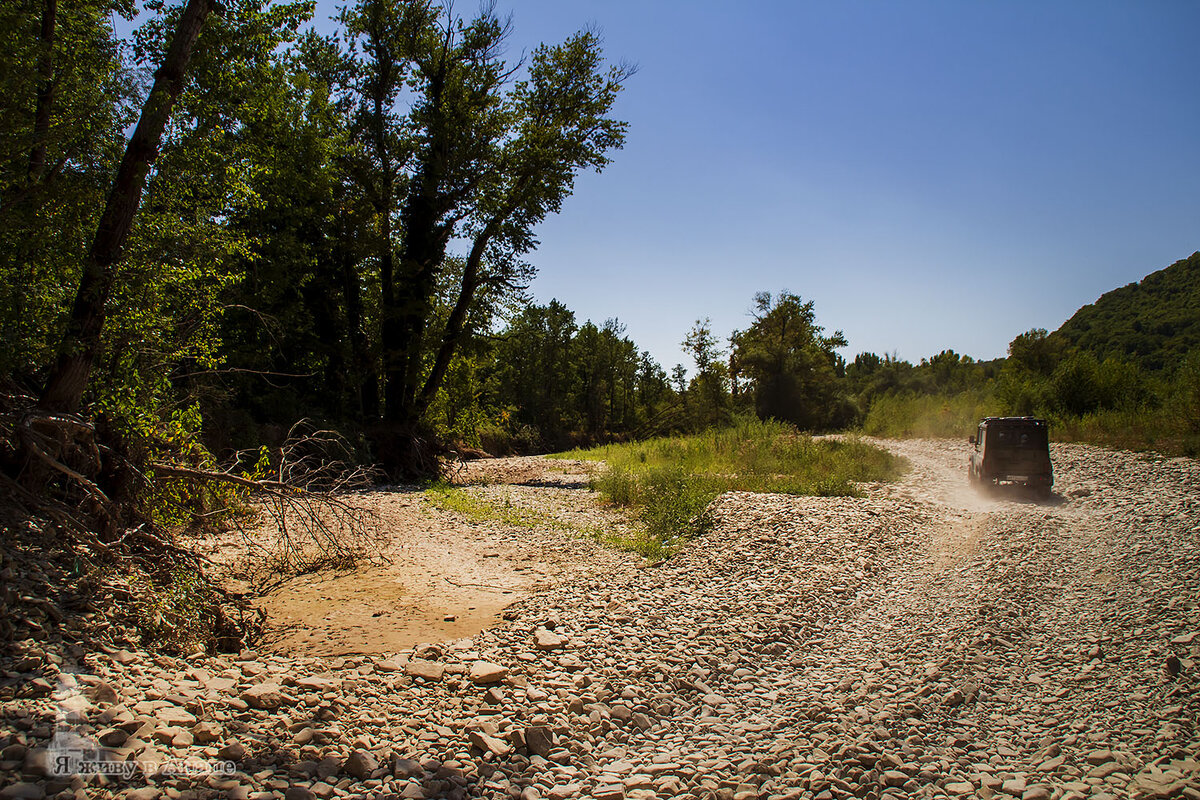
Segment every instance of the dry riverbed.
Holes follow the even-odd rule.
[[[477,521],[413,506],[394,518],[432,541],[423,579],[509,586],[516,598],[496,625],[468,636],[430,620],[428,644],[374,650],[366,628],[335,647],[353,655],[320,654],[347,607],[398,608],[414,596],[412,575],[391,596],[364,581],[363,592],[340,602],[332,584],[316,588],[296,628],[319,632],[234,657],[178,659],[126,652],[91,654],[77,665],[37,640],[3,666],[28,689],[0,706],[0,780],[6,797],[386,798],[771,798],[910,797],[1049,798],[1200,797],[1200,679],[1200,464],[1070,445],[1055,446],[1056,496],[1046,504],[966,489],[965,443],[914,441],[881,443],[908,458],[913,468],[899,484],[866,486],[863,498],[810,498],[732,493],[716,501],[713,530],[658,567],[595,543],[585,531],[621,520],[598,508],[579,475],[534,458],[471,467],[494,474],[469,492],[563,519],[559,528]],[[234,763],[233,773],[108,784],[38,774],[62,701],[48,694],[58,684],[77,684],[75,729],[113,747],[118,757],[151,761],[185,757]],[[461,525],[473,531],[456,561],[448,534]],[[448,573],[478,568],[473,581]],[[451,616],[430,599],[428,613]]]
[[[587,492],[588,466],[580,462],[522,458],[467,463],[455,476],[456,486],[479,510],[475,517],[442,507],[417,490],[379,491],[364,496],[360,503],[377,529],[377,554],[385,557],[351,570],[329,570],[296,577],[276,587],[256,601],[268,614],[268,629],[260,650],[276,654],[310,656],[376,655],[398,652],[421,643],[464,638],[499,622],[505,608],[520,599],[583,576],[606,573],[614,563],[629,560],[629,555],[596,546],[586,535],[592,529],[618,527],[627,524],[622,513],[600,507]],[[527,512],[514,525],[504,520],[515,509]]]

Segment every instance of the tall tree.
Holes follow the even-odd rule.
[[[117,267],[139,206],[150,168],[158,153],[161,140],[175,102],[183,90],[187,65],[200,31],[212,9],[212,0],[189,0],[180,16],[164,60],[155,74],[155,79],[115,177],[83,270],[55,365],[51,370],[40,398],[41,407],[52,412],[75,412],[80,405],[99,347],[107,310],[106,306],[117,276]]]
[[[0,333],[7,346],[0,353],[0,371],[25,384],[41,383],[62,333],[59,323],[70,307],[80,269],[125,142],[124,130],[136,120],[136,82],[124,62],[109,17],[124,8],[106,1],[72,3],[60,8],[54,0],[34,2],[0,2]]]
[[[689,388],[689,394],[694,396],[693,411],[696,417],[695,424],[699,426],[718,425],[728,421],[731,410],[729,373],[724,361],[725,353],[719,346],[711,328],[711,321],[707,318],[696,321],[682,343],[685,350],[691,353],[696,367],[696,374]]]
[[[810,429],[824,427],[846,421],[838,418],[838,386],[840,358],[834,349],[847,344],[840,330],[831,336],[823,336],[824,329],[816,323],[813,301],[804,301],[797,295],[782,291],[777,297],[763,291],[754,297],[753,323],[747,330],[733,335],[735,360],[753,394],[755,410],[760,417],[785,420]]]
[[[606,152],[622,145],[625,125],[607,116],[629,69],[604,66],[597,36],[584,32],[557,46],[541,46],[532,54],[525,79],[512,82],[524,65],[508,65],[501,54],[510,27],[489,6],[469,22],[425,0],[363,0],[342,15],[349,43],[344,93],[353,99],[358,159],[349,172],[377,208],[380,329],[386,419],[401,435],[415,431],[439,389],[458,345],[473,332],[471,309],[482,291],[519,290],[532,273],[520,257],[537,245],[531,229],[547,215],[559,211],[579,170],[607,165]],[[450,243],[458,238],[469,242],[448,318],[434,329],[440,280],[448,269]]]

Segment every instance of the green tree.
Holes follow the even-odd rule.
[[[53,360],[84,261],[115,170],[125,146],[124,129],[136,120],[139,85],[125,62],[108,18],[115,13],[129,14],[130,8],[106,3],[71,3],[59,9],[55,0],[38,3],[7,1],[0,3],[0,331],[6,346],[0,354],[0,371],[26,385],[40,384]]]
[[[1193,434],[1200,434],[1200,349],[1189,352],[1181,361],[1174,377],[1174,395],[1173,400],[1176,411],[1186,430]]]
[[[573,312],[556,299],[544,306],[531,305],[521,311],[501,334],[496,347],[496,389],[492,402],[499,407],[514,407],[518,424],[537,427],[541,437],[550,442],[562,440],[567,432],[580,423],[581,418],[576,404],[580,389],[579,375],[574,366],[573,340],[578,329]]]
[[[572,190],[575,173],[586,168],[601,169],[609,162],[605,153],[622,145],[626,125],[607,116],[629,69],[604,65],[597,36],[585,31],[556,46],[539,46],[531,56],[524,80],[511,82],[518,70],[500,57],[509,27],[488,8],[470,22],[424,0],[363,0],[341,14],[348,46],[340,91],[353,112],[350,127],[354,155],[346,175],[373,202],[377,217],[376,258],[380,291],[380,336],[386,419],[401,436],[409,435],[420,423],[440,387],[456,348],[475,332],[470,311],[481,291],[519,291],[532,273],[520,257],[536,246],[532,228],[549,214],[556,213]],[[434,331],[440,279],[447,271],[449,244],[457,238],[469,242],[447,317]]]
[[[816,323],[813,301],[804,301],[797,295],[784,292],[775,297],[764,291],[754,297],[753,323],[746,331],[736,333],[733,339],[736,362],[754,400],[754,408],[761,418],[773,418],[790,422],[808,430],[844,424],[853,413],[840,391],[839,369],[845,368],[834,348],[845,346],[846,341],[840,330],[831,336],[823,336],[824,329]]]
[[[1033,374],[1048,377],[1053,373],[1063,355],[1062,343],[1058,340],[1050,337],[1045,329],[1036,328],[1016,336],[1008,346],[1008,355],[1012,364]]]
[[[160,144],[174,105],[184,88],[187,65],[199,33],[212,9],[211,0],[189,0],[180,15],[138,122],[130,138],[117,171],[88,253],[84,259],[75,298],[58,351],[57,361],[50,371],[39,402],[44,409],[54,412],[72,412],[78,409],[99,349],[110,295],[117,280],[117,269],[139,206],[151,166],[158,155]]]
[[[711,319],[697,320],[681,344],[692,356],[696,371],[687,391],[690,398],[694,425],[700,427],[722,425],[730,420],[732,409],[729,370],[724,362],[725,352],[719,347],[711,328]]]

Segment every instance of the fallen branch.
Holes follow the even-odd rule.
[[[158,481],[185,481],[195,485],[216,484],[228,486],[270,520],[266,525],[246,524],[247,515],[234,507],[238,501],[216,495],[223,507],[216,512],[200,512],[209,519],[224,510],[224,521],[241,535],[243,542],[258,557],[240,565],[241,575],[261,590],[294,575],[331,567],[347,567],[363,559],[386,563],[370,511],[351,502],[352,494],[374,485],[374,474],[368,469],[350,464],[342,458],[349,450],[341,436],[329,431],[306,431],[302,422],[292,428],[287,441],[273,454],[269,477],[256,478],[239,471],[261,459],[258,450],[236,453],[230,465],[222,469],[206,469],[197,466],[157,461],[150,464],[149,470]],[[192,512],[193,519],[200,519],[202,515]]]
[[[149,465],[157,475],[178,478],[184,478],[193,480],[222,482],[265,493],[282,494],[302,491],[281,481],[259,480],[252,479],[225,471],[209,471],[158,462],[154,462]]]

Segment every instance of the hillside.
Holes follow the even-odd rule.
[[[1105,293],[1095,303],[1083,306],[1052,335],[1075,347],[1092,352],[1099,358],[1116,354],[1128,356],[1150,370],[1170,369],[1191,349],[1200,347],[1200,251],[1148,276],[1141,281]]]

